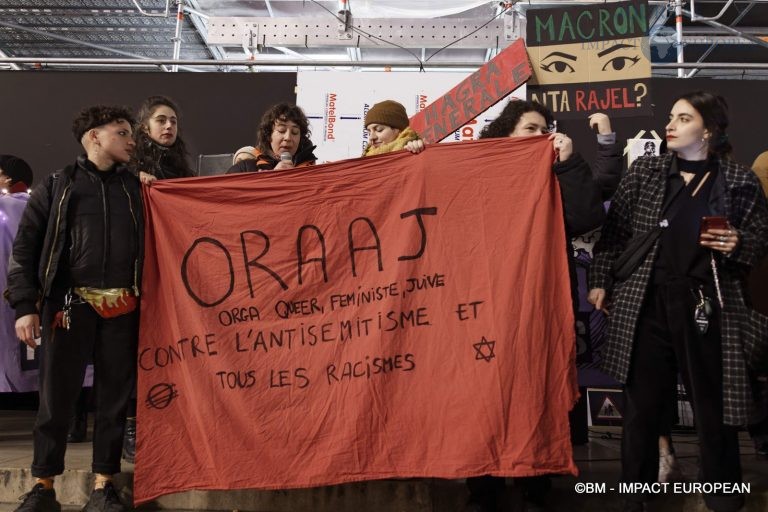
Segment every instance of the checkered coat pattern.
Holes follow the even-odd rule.
[[[726,424],[738,425],[747,423],[753,399],[749,379],[751,373],[762,371],[768,349],[768,318],[748,308],[744,301],[745,279],[749,270],[768,250],[768,204],[755,173],[729,159],[721,159],[709,200],[715,214],[724,215],[739,233],[740,243],[733,253],[719,258],[718,263],[724,306],[721,319],[723,374],[724,420]],[[652,269],[658,250],[658,239],[640,266],[626,281],[614,283],[611,277],[611,266],[633,235],[644,233],[658,225],[669,175],[677,171],[673,153],[660,156],[638,158],[622,180],[609,210],[600,239],[594,248],[595,255],[590,274],[590,288],[605,288],[612,302],[606,335],[606,348],[603,355],[603,370],[621,382],[625,383],[629,371],[637,321],[651,278]]]

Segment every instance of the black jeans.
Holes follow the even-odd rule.
[[[112,475],[119,472],[127,403],[135,385],[138,331],[138,311],[110,319],[102,319],[89,304],[72,305],[71,329],[51,328],[55,315],[62,307],[61,302],[45,301],[41,321],[42,326],[41,364],[39,376],[40,390],[40,403],[34,431],[34,452],[32,475],[39,478],[54,476],[63,473],[67,432],[81,388],[87,364],[92,360],[94,367],[94,381],[93,398],[95,407],[92,472]]]
[[[639,317],[628,378],[624,388],[625,404],[622,446],[622,482],[652,483],[657,481],[659,463],[658,438],[668,428],[669,414],[661,414],[676,391],[677,375],[680,372],[694,411],[700,451],[700,482],[741,482],[741,470],[736,427],[725,425],[723,420],[722,357],[718,306],[713,299],[714,310],[706,334],[700,334],[694,321],[695,298],[689,281],[681,279],[650,288]],[[725,512],[736,511],[743,505],[744,497],[738,494],[728,495],[705,494],[704,499],[709,509]],[[705,289],[705,294],[714,299],[714,291]],[[643,496],[634,496],[630,499],[641,500]]]

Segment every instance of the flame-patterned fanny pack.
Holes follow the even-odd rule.
[[[112,318],[130,313],[134,311],[139,303],[133,290],[126,288],[121,288],[103,289],[84,287],[76,287],[73,291],[78,296],[93,307],[94,310],[103,318]]]

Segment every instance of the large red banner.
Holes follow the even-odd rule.
[[[295,488],[392,477],[462,477],[485,474],[511,476],[577,472],[572,459],[567,414],[576,396],[574,373],[575,345],[562,208],[552,169],[552,146],[544,137],[435,145],[418,155],[402,152],[290,171],[155,182],[145,193],[147,225],[139,357],[138,450],[135,469],[135,500],[140,503],[164,494],[188,489]]]

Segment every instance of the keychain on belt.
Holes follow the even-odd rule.
[[[694,312],[694,320],[697,326],[697,328],[700,334],[706,334],[709,326],[709,319],[713,312],[712,304],[709,298],[705,296],[701,288],[697,288],[695,291],[695,295],[697,299],[697,303]]]
[[[69,330],[71,326],[71,313],[73,298],[73,293],[70,288],[65,295],[64,300],[64,304],[62,312],[62,316],[61,325],[64,329]]]

